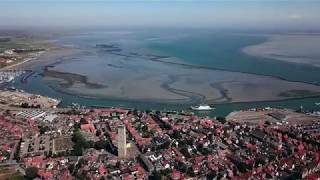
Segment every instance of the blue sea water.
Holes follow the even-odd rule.
[[[247,46],[261,43],[267,40],[267,36],[262,36],[244,35],[205,31],[180,31],[170,31],[148,32],[144,31],[134,32],[112,32],[98,32],[57,38],[58,44],[69,45],[90,50],[97,44],[104,43],[121,45],[124,50],[142,52],[149,52],[172,57],[179,62],[189,64],[197,65],[208,68],[262,75],[270,76],[291,81],[298,81],[316,84],[320,83],[320,69],[312,66],[292,64],[274,60],[248,56],[241,52],[242,48]],[[45,80],[38,74],[42,73],[43,67],[34,69],[37,73],[30,78],[26,84],[17,81],[14,85],[18,88],[34,93],[60,98],[62,99],[62,106],[70,105],[73,102],[88,106],[117,106],[130,107],[142,109],[179,110],[186,109],[191,105],[187,104],[173,104],[150,102],[146,102],[127,100],[122,100],[110,98],[102,99],[80,96],[71,92],[68,93],[64,90],[55,82]],[[320,102],[320,97],[310,98],[276,101],[248,103],[232,103],[216,105],[217,109],[209,115],[215,116],[218,115],[225,115],[232,111],[242,109],[271,106],[272,107],[286,107],[295,109],[303,106],[307,109],[319,110],[320,107],[316,106],[314,102]],[[92,73],[98,70],[94,69]]]
[[[258,44],[262,42],[267,41],[268,37],[267,35],[262,35],[258,36],[221,33],[193,33],[193,35],[171,41],[160,41],[150,44],[150,47],[155,49],[167,55],[177,57],[185,61],[186,63],[193,64],[231,71],[243,72],[255,74],[271,76],[292,81],[297,81],[320,84],[320,73],[319,68],[306,65],[288,63],[271,59],[260,58],[247,55],[242,52],[242,48],[252,45]]]

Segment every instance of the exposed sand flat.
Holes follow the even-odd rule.
[[[84,87],[84,84],[76,84],[68,89],[76,93],[95,97],[100,96],[110,98],[124,99],[139,100],[151,100],[161,102],[165,102],[172,101],[176,102],[183,101],[188,101],[190,98],[177,94],[173,93],[161,87],[161,85],[165,79],[160,79],[156,77],[151,77],[146,80],[139,81],[127,79],[123,80],[121,83],[117,83],[109,84],[109,88],[91,89]]]
[[[301,97],[311,95],[319,95],[320,87],[303,83],[289,82],[281,80],[265,77],[258,78],[250,78],[250,81],[248,82],[244,79],[233,82],[227,83],[224,84],[224,87],[227,91],[228,97],[232,98],[232,102],[243,102],[264,101],[275,100],[286,99],[296,97]],[[286,96],[284,95],[291,91],[298,92],[296,95],[291,96]]]
[[[39,67],[41,67],[52,64],[59,61],[63,60],[62,58],[79,53],[79,50],[71,48],[63,47],[57,47],[53,46],[49,48],[43,53],[37,57],[33,59],[28,61],[23,61],[25,62],[17,64],[14,66],[8,68],[10,69],[31,69]]]
[[[228,102],[250,102],[257,101],[276,100],[300,97],[312,96],[320,94],[320,86],[311,85],[306,83],[290,82],[270,77],[235,72],[231,72],[193,68],[187,68],[183,66],[174,65],[174,66],[159,62],[131,61],[124,64],[120,61],[112,58],[107,62],[98,62],[97,64],[87,63],[81,65],[80,63],[75,64],[71,61],[66,61],[52,68],[55,71],[62,71],[63,76],[59,79],[66,79],[66,72],[70,72],[70,77],[66,81],[70,81],[74,75],[81,72],[81,76],[87,76],[87,78],[76,78],[70,87],[66,87],[68,91],[81,95],[95,97],[100,97],[120,99],[141,100],[146,100],[160,102],[199,102],[199,101],[211,103]],[[99,68],[95,66],[105,67],[103,69],[93,73],[90,71]],[[93,88],[87,84],[97,84],[102,88]],[[46,78],[50,78],[50,73],[48,73]],[[145,70],[140,72],[139,68]],[[81,81],[81,79],[86,79],[86,81]],[[107,66],[106,63],[111,64]]]
[[[274,35],[269,37],[268,41],[261,44],[250,46],[243,48],[243,52],[249,55],[260,57],[269,58],[288,62],[293,63],[297,63],[320,67],[320,35]]]
[[[216,71],[211,71],[206,79],[205,72],[201,75],[197,76],[193,74],[186,76],[182,76],[180,80],[176,81],[176,83],[172,84],[172,87],[181,89],[203,95],[205,100],[211,103],[224,102],[251,102],[256,101],[277,100],[290,98],[295,97],[313,95],[319,95],[320,87],[318,86],[302,83],[293,82],[289,82],[269,77],[259,76],[240,73],[235,73]],[[286,93],[292,91],[297,92],[295,95],[291,93],[292,97]],[[201,77],[203,78],[201,81]]]
[[[147,52],[119,49],[107,44],[102,46],[111,48],[76,49],[70,48],[61,48],[55,47],[34,61],[22,64],[31,69],[39,67],[48,66],[46,71],[44,72],[45,80],[58,80],[59,86],[55,90],[62,92],[89,97],[98,98],[162,102],[185,103],[196,103],[203,102],[210,103],[233,102],[247,102],[277,100],[320,95],[320,86],[312,85],[306,83],[290,82],[276,78],[236,72],[230,72],[183,64],[179,59],[151,54]],[[302,41],[308,44],[309,36],[300,35],[284,36],[272,36],[270,43],[269,41],[261,45],[257,45],[260,49],[255,46],[245,48],[244,51],[254,51],[251,49],[258,49],[260,53],[265,51],[262,47],[266,45],[274,48],[266,48],[267,53],[277,50],[283,46],[289,45],[290,47],[286,52],[288,54],[295,51],[299,46],[291,45],[292,41]],[[311,38],[316,37],[313,43],[320,43],[320,36],[310,36]],[[315,57],[320,55],[314,48],[311,54]],[[273,45],[274,42],[277,46]]]

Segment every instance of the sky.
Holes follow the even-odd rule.
[[[203,28],[227,28],[234,29],[238,28],[247,29],[252,29],[257,28],[264,29],[320,29],[320,0],[210,0],[146,0],[142,1],[134,0],[119,0],[117,1],[105,0],[8,0],[0,0],[0,27],[37,27],[41,28],[46,27],[59,27],[64,28],[87,27],[180,27]]]

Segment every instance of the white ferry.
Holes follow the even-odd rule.
[[[210,111],[215,109],[215,108],[208,105],[200,105],[198,106],[191,106],[192,111],[193,110],[202,111]]]

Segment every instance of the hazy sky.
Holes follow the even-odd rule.
[[[120,26],[129,27],[188,27],[205,28],[209,27],[218,28],[266,28],[270,29],[285,28],[293,28],[316,29],[320,28],[320,0],[249,0],[214,0],[210,1],[200,0],[180,0],[172,1],[168,0],[164,1],[159,0],[139,1],[120,0],[116,1],[104,0],[61,0],[57,1],[51,0],[0,0],[0,27],[16,26],[21,27],[91,27],[95,26],[106,27]]]

